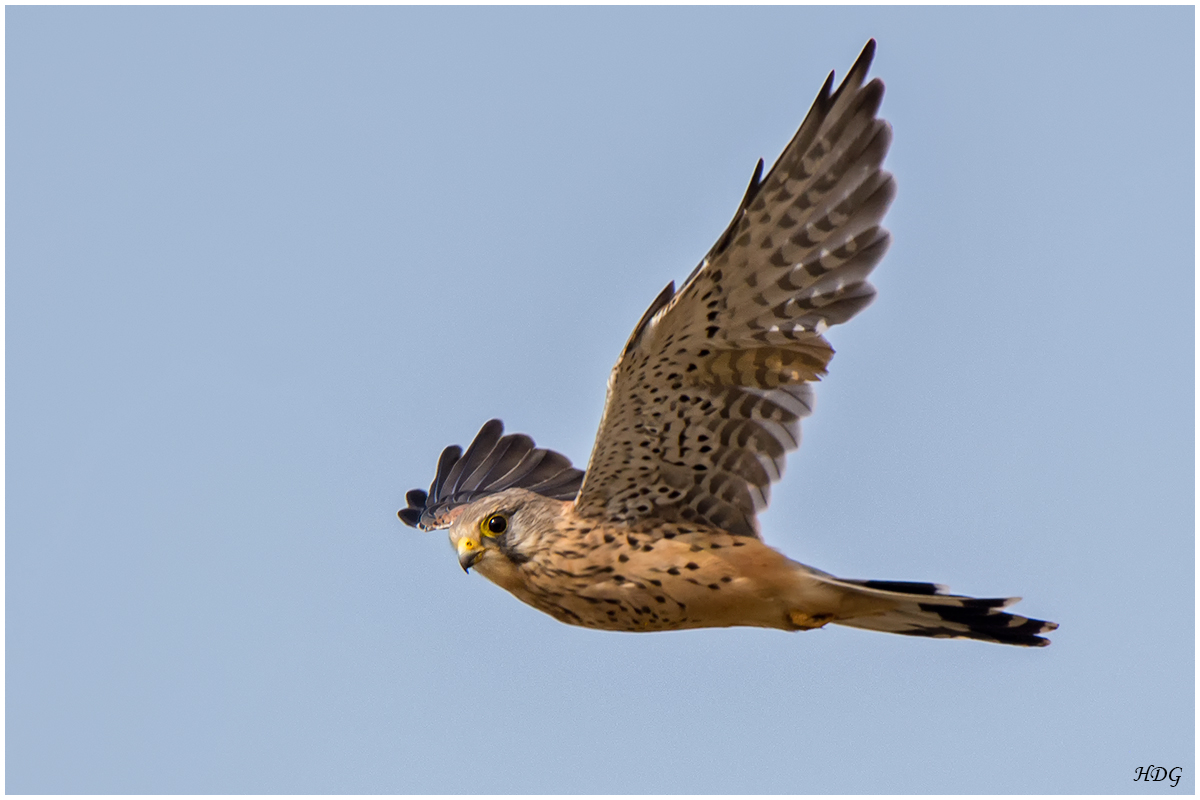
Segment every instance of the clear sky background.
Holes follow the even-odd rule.
[[[6,788],[11,792],[1194,792],[1194,11],[1190,8],[12,8],[7,15],[7,295]],[[730,219],[758,157],[772,161],[793,134],[830,68],[842,75],[872,35],[895,139],[887,164],[898,179],[891,252],[876,271],[877,303],[830,336],[838,354],[762,527],[767,541],[797,559],[845,577],[937,581],[976,596],[1024,595],[1018,611],[1062,623],[1047,650],[900,637],[834,627],[804,635],[752,629],[633,635],[565,627],[459,567],[443,533],[413,532],[395,519],[406,489],[428,485],[442,447],[467,442],[490,416],[585,464],[602,407],[607,374],[636,319],[666,282],[684,279]],[[1182,766],[1180,786],[1133,784],[1138,765]]]

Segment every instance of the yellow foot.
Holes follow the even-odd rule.
[[[798,630],[806,630],[819,629],[834,619],[832,614],[822,614],[810,615],[804,612],[794,610],[789,612],[789,620]]]

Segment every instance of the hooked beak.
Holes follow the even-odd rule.
[[[474,565],[482,556],[484,551],[482,545],[466,537],[460,539],[457,546],[458,558],[460,565],[465,572],[469,572],[470,567]]]

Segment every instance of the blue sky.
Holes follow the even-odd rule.
[[[7,317],[6,764],[8,792],[1194,792],[1194,11],[1190,8],[11,8],[7,9]],[[887,163],[899,183],[875,305],[829,336],[838,353],[762,526],[766,540],[796,559],[845,577],[937,581],[974,596],[1024,595],[1019,611],[1062,623],[1047,650],[913,639],[838,628],[803,634],[737,629],[632,636],[564,627],[459,567],[442,534],[407,530],[394,517],[406,489],[428,484],[442,446],[467,442],[490,416],[585,464],[613,360],[645,306],[668,281],[684,279],[730,219],[758,157],[773,161],[831,69],[842,75],[872,35],[895,138]],[[1130,782],[1145,764],[1184,767],[1179,788]]]

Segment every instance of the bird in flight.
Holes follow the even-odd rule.
[[[871,39],[836,91],[831,72],[798,130],[765,178],[761,159],[731,223],[678,291],[669,283],[638,321],[610,376],[605,408],[586,472],[522,434],[504,435],[500,420],[487,421],[465,452],[456,445],[443,450],[430,491],[411,490],[399,515],[406,524],[426,530],[446,529],[463,570],[473,569],[526,603],[565,623],[614,631],[658,631],[707,627],[752,626],[798,631],[832,624],[914,636],[973,639],[1022,646],[1045,646],[1056,624],[1001,611],[1020,598],[981,599],[951,594],[934,583],[842,579],[790,559],[761,541],[756,515],[767,506],[770,485],[781,477],[787,452],[799,447],[799,423],[813,408],[812,384],[824,375],[834,352],[823,334],[868,306],[876,292],[866,278],[886,252],[890,236],[881,223],[895,193],[894,179],[881,167],[891,140],[891,125],[876,116],[885,90],[880,79],[865,80],[876,46]]]

